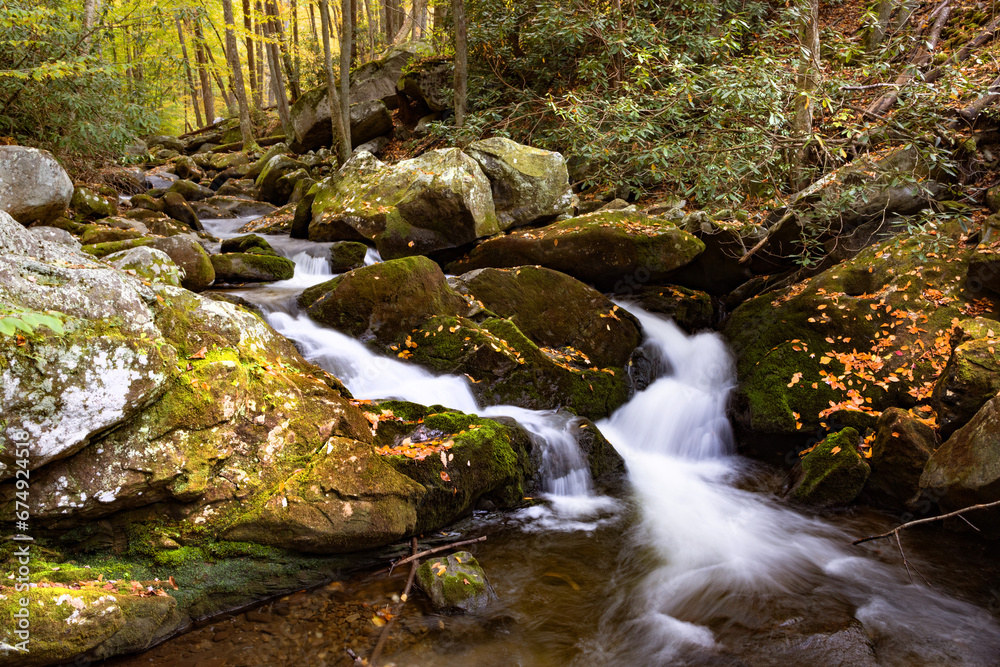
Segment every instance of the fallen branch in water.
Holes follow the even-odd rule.
[[[417,537],[412,538],[411,547],[412,555],[408,558],[413,560],[407,581],[399,602],[393,609],[392,615],[387,622],[374,649],[369,659],[369,664],[375,667],[385,645],[388,639],[395,620],[402,611],[403,604],[405,605],[412,587],[419,564],[417,549]]]
[[[476,538],[451,543],[420,552],[407,557],[393,563],[389,570],[391,572],[397,566],[422,558],[426,556],[457,547],[484,541],[488,538],[484,535]]]
[[[894,538],[901,556],[909,578],[912,582],[910,571],[912,565],[905,556],[900,539],[900,531],[911,526],[933,522],[955,517],[960,518],[978,531],[978,529],[961,514],[969,511],[992,508],[1000,506],[1000,500],[988,503],[975,505],[938,516],[915,520],[904,523],[885,533],[870,536],[853,541],[852,545],[857,545],[874,540]],[[929,586],[926,578],[915,569]]]

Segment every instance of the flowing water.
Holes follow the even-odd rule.
[[[574,418],[566,413],[530,411],[510,406],[479,407],[465,378],[432,375],[418,367],[375,354],[350,337],[319,326],[297,312],[293,300],[302,289],[332,277],[325,263],[328,245],[274,237],[271,244],[298,264],[293,280],[238,292],[263,308],[275,329],[296,342],[306,357],[338,376],[357,398],[397,398],[491,416],[504,415],[518,420],[543,447],[544,503],[512,514],[475,516],[463,524],[491,537],[475,550],[501,600],[479,616],[441,618],[412,602],[417,619],[407,622],[414,639],[401,642],[386,658],[399,665],[979,665],[1000,665],[1000,630],[993,612],[1000,597],[987,588],[998,573],[995,560],[978,560],[987,548],[956,536],[909,539],[907,556],[935,586],[910,581],[891,545],[850,546],[851,540],[884,527],[886,518],[861,511],[828,517],[809,516],[787,506],[779,497],[780,482],[774,472],[737,456],[725,409],[734,381],[733,360],[723,340],[713,332],[687,336],[671,322],[623,303],[642,322],[649,354],[661,357],[664,374],[598,426],[625,459],[630,487],[623,500],[599,495],[592,487],[583,457],[573,437]],[[234,236],[238,221],[205,221],[206,228],[220,237]],[[315,653],[288,657],[287,664],[320,664]]]

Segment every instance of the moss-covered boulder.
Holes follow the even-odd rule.
[[[205,177],[205,173],[201,167],[199,167],[193,158],[185,155],[181,155],[173,160],[173,172],[181,179],[195,181],[199,181]],[[185,149],[174,149],[182,151]]]
[[[642,342],[641,325],[631,314],[619,308],[601,293],[566,274],[539,266],[525,266],[511,269],[481,269],[459,276],[454,283],[460,292],[470,295],[490,311],[513,322],[521,332],[539,346],[572,354],[579,352],[597,368],[605,367],[624,368],[635,349]]]
[[[81,220],[87,220],[103,218],[115,215],[117,211],[117,203],[99,194],[84,186],[75,186],[70,204],[77,218]]]
[[[140,238],[145,235],[140,231],[133,229],[122,229],[114,227],[97,224],[88,225],[81,238],[82,245],[90,245],[120,241]]]
[[[332,273],[341,273],[353,270],[364,266],[365,259],[367,254],[368,246],[362,243],[347,241],[338,241],[331,244],[329,260]]]
[[[317,183],[308,233],[310,239],[316,241],[354,240],[374,242],[383,258],[390,259],[455,248],[500,231],[489,180],[475,161],[457,148],[429,151],[418,157],[387,166],[367,152],[356,153],[335,175]]]
[[[984,289],[995,294],[1000,294],[1000,249],[994,246],[998,244],[994,241],[990,246],[981,246],[970,260],[968,267],[968,275],[971,287],[975,289]],[[987,223],[994,222],[990,226],[994,228],[1000,224],[1000,215],[994,215],[987,219]]]
[[[276,155],[268,161],[256,179],[256,184],[261,199],[277,206],[282,206],[286,203],[294,185],[286,180],[282,181],[283,177],[299,170],[305,170],[306,165],[299,161],[285,155]]]
[[[446,266],[449,273],[461,273],[480,268],[494,267],[501,268],[528,265],[539,265],[565,273],[604,290],[623,292],[643,284],[665,281],[671,273],[695,259],[704,249],[703,243],[671,222],[636,213],[618,212],[599,212],[574,218],[529,231],[519,231],[486,240],[464,257]]]
[[[917,407],[929,413],[931,395],[950,355],[950,333],[979,295],[967,291],[965,271],[972,250],[962,247],[960,225],[949,223],[939,226],[935,235],[923,234],[890,240],[860,252],[855,258],[792,287],[759,296],[737,307],[722,328],[737,357],[738,386],[733,403],[733,419],[748,452],[783,458],[790,447],[804,443],[808,435],[835,423],[866,429],[874,426],[880,413],[890,407]]]
[[[495,137],[474,142],[465,149],[469,156],[476,160],[490,181],[497,214],[501,227],[505,228],[521,226],[547,220],[563,214],[571,214],[574,200],[569,181],[565,158],[560,153],[543,150],[520,144],[505,138]]]
[[[453,64],[450,57],[434,57],[411,63],[403,72],[397,84],[397,90],[409,99],[427,109],[434,111],[442,111],[453,107]]]
[[[186,225],[191,229],[198,231],[203,231],[203,227],[196,213],[189,203],[178,192],[167,192],[162,196],[163,206],[163,212],[170,217]]]
[[[215,283],[215,270],[209,255],[195,238],[189,235],[176,235],[171,237],[153,239],[148,245],[165,253],[184,271],[182,286],[193,291],[202,291]]]
[[[871,472],[864,489],[865,499],[887,508],[902,509],[918,495],[920,478],[926,464],[938,445],[934,429],[907,411],[897,408],[890,408],[883,413],[877,423],[870,461]]]
[[[1000,343],[1000,322],[982,317],[972,319],[963,320],[952,330],[952,354],[934,389],[932,403],[937,413],[941,437],[946,439],[956,430],[967,422],[991,399],[1000,391],[1000,356],[996,353]]]
[[[247,235],[225,239],[221,242],[220,249],[221,253],[249,253],[272,256],[278,256],[278,254],[267,240],[261,236],[256,234],[247,234]]]
[[[497,597],[487,579],[485,572],[471,553],[465,551],[461,551],[444,557],[431,558],[423,562],[417,570],[416,579],[421,590],[428,596],[434,609],[441,612],[454,612],[475,613],[483,611]]]
[[[164,345],[147,304],[155,296],[138,280],[69,247],[40,240],[7,215],[0,213],[0,316],[23,324],[15,333],[0,333],[0,387],[0,417],[7,430],[0,447],[0,478],[11,477],[15,448],[10,433],[21,433],[20,442],[28,442],[30,469],[73,454],[102,432],[129,419],[166,390],[175,358],[174,351]],[[37,319],[48,312],[48,319]]]
[[[464,374],[471,379],[473,391],[483,405],[511,404],[534,409],[565,407],[593,419],[605,417],[628,398],[631,388],[625,365],[639,337],[631,318],[600,295],[566,277],[543,270],[530,270],[522,284],[518,275],[498,274],[494,283],[483,277],[481,288],[503,311],[524,319],[526,332],[513,320],[501,317],[450,287],[438,265],[423,256],[385,262],[355,270],[304,291],[297,302],[312,319],[364,341],[377,350],[417,363],[438,373]],[[577,296],[576,307],[567,309],[549,294],[517,295],[518,285],[540,289],[556,283],[567,289],[570,280]],[[539,320],[557,313],[582,318],[586,329],[576,331],[559,323]],[[515,311],[523,305],[525,310],[533,309],[531,318]],[[614,363],[602,367],[595,359]],[[594,358],[574,346],[584,346]]]
[[[382,347],[393,344],[431,317],[442,315],[454,316],[471,313],[472,307],[466,299],[449,286],[439,266],[425,257],[417,256],[380,263],[355,270],[304,291],[297,301],[311,319],[365,341],[377,341]]]
[[[261,253],[245,252],[247,253],[234,253],[216,254],[210,256],[217,283],[235,284],[253,282],[271,282],[292,279],[296,264],[287,258]]]
[[[177,193],[183,197],[187,202],[198,202],[212,197],[217,193],[209,188],[182,178],[172,183],[167,191]]]
[[[924,497],[937,503],[944,512],[957,510],[972,505],[1000,501],[1000,401],[1000,397],[995,397],[985,404],[970,422],[954,433],[929,459],[920,479],[920,486]],[[990,537],[997,537],[1000,533],[1000,512],[995,509],[970,513],[965,517]]]
[[[151,247],[141,246],[110,254],[103,259],[116,268],[136,276],[145,281],[154,282],[180,287],[183,279],[183,272],[171,258],[164,252]]]
[[[829,435],[802,458],[799,478],[791,490],[790,495],[796,501],[815,506],[829,507],[849,504],[860,494],[870,473],[870,468],[858,451],[859,435],[855,429],[848,427],[835,434]]]
[[[711,296],[707,293],[674,285],[642,286],[627,294],[629,300],[633,299],[645,310],[668,317],[686,332],[691,333],[711,328],[714,320],[714,308]]]
[[[146,596],[127,591],[119,592],[113,585],[111,591],[96,583],[87,587],[49,585],[18,593],[13,586],[0,588],[0,613],[7,621],[0,629],[0,665],[31,667],[62,664],[80,655],[89,654],[91,659],[97,660],[125,653],[141,651],[176,632],[182,621],[176,611],[177,601],[164,593],[152,595],[139,588]],[[12,620],[21,610],[21,600],[26,601],[28,637],[23,653],[11,649],[22,641],[15,633],[17,622]]]

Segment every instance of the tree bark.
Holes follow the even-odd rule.
[[[274,0],[267,0],[265,6],[270,16],[271,34],[279,53],[285,76],[288,82],[288,86],[291,91],[293,101],[299,98],[301,93],[298,81],[295,74],[291,56],[288,47],[283,25],[277,4]]]
[[[468,71],[467,52],[467,29],[465,13],[465,0],[453,0],[453,16],[455,32],[454,85],[454,97],[455,125],[459,128],[463,127],[466,115]]]
[[[256,45],[256,57],[258,88],[256,92],[256,106],[263,109],[264,103],[264,94],[267,87],[265,80],[265,48],[263,38],[265,34],[262,6],[261,0],[257,0],[255,4],[256,14],[257,18],[255,28],[255,32],[257,36]]]
[[[271,77],[272,91],[274,95],[280,121],[287,137],[291,135],[290,120],[290,113],[282,70],[281,57],[277,42],[276,32],[273,19],[264,22],[265,35],[267,39],[267,45],[268,61]]]
[[[91,49],[91,36],[95,23],[97,7],[97,0],[84,0],[84,9],[82,21],[82,30],[84,35],[81,45],[81,53],[89,53]]]
[[[878,0],[875,6],[876,19],[874,24],[870,26],[870,30],[867,35],[866,40],[866,52],[869,56],[874,55],[883,42],[894,8],[894,0]]]
[[[368,47],[368,54],[367,61],[375,58],[375,26],[373,14],[372,15],[370,0],[364,0],[363,4],[367,21],[367,29],[366,31]]]
[[[330,40],[330,13],[326,0],[319,0],[323,41],[325,71],[327,80],[332,131],[334,147],[340,159],[341,164],[347,161],[351,154],[351,140],[349,134],[349,118],[345,119],[343,115],[343,108],[340,95],[337,88],[333,70],[331,45]]]
[[[347,19],[346,15],[348,12],[344,10],[345,18],[345,26],[344,31],[349,30],[346,26],[350,25],[350,57],[352,66],[358,61],[357,17],[357,0],[350,0],[345,6],[346,8],[349,4],[350,23],[346,23]]]
[[[796,78],[797,93],[794,104],[792,127],[792,134],[801,144],[793,149],[793,155],[790,164],[790,178],[793,189],[799,190],[809,182],[808,166],[810,149],[808,141],[812,133],[813,123],[813,95],[819,85],[820,68],[819,13],[819,0],[808,0],[807,13],[802,19],[800,42],[802,50],[801,60]]]
[[[232,0],[222,0],[225,25],[226,47],[226,54],[233,81],[234,95],[237,101],[243,147],[244,151],[256,150],[257,146],[254,136],[242,73],[242,65],[239,58],[237,42],[235,31],[235,20],[232,5]]]
[[[175,15],[175,22],[179,40],[181,47],[182,57],[185,68],[188,85],[196,119],[197,125],[200,129],[204,124],[199,103],[197,88],[195,84],[189,58],[180,17]]]
[[[242,6],[245,36],[249,82],[251,93],[255,96],[258,89],[258,82],[256,74],[254,43],[252,36],[254,32],[253,17],[252,19],[250,0],[242,0]]]
[[[341,4],[342,20],[340,54],[340,89],[341,117],[344,125],[348,143],[350,143],[350,70],[351,64],[353,27],[352,22],[353,17],[352,10],[353,0],[342,0]]]
[[[402,19],[400,5],[400,0],[384,0],[385,17],[384,26],[385,37],[387,44],[392,44],[396,34],[402,23]]]
[[[449,9],[449,4],[444,2],[439,2],[433,6],[432,27],[432,32],[435,50],[437,52],[441,52],[446,38],[443,32],[447,18]]]
[[[196,59],[198,64],[198,68],[202,91],[202,101],[204,106],[205,118],[206,123],[213,123],[215,118],[214,97],[210,75],[208,71],[208,64],[204,49],[205,45],[203,33],[199,19],[195,18],[193,22],[194,26]]]
[[[316,26],[314,6],[311,4],[309,4],[309,15],[311,31],[314,40],[319,42],[319,37]]]

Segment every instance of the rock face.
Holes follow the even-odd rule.
[[[918,495],[920,477],[928,460],[937,446],[936,436],[932,428],[916,419],[906,411],[896,408],[891,408],[883,413],[878,422],[870,462],[871,472],[864,490],[865,497],[882,506],[894,509],[901,509]]]
[[[452,85],[453,65],[450,59],[439,58],[424,60],[415,66],[411,66],[400,78],[397,84],[397,90],[411,100],[415,101],[421,106],[432,111],[441,111],[452,108],[453,100],[451,91]]]
[[[443,612],[457,612],[474,613],[483,611],[496,596],[491,587],[482,568],[472,554],[461,551],[444,557],[432,558],[426,561],[418,568],[416,578],[421,589],[428,595],[435,610]]]
[[[284,155],[277,155],[270,159],[266,164],[255,181],[262,199],[279,207],[286,203],[294,185],[283,184],[279,183],[283,177],[305,167],[304,163]]]
[[[476,162],[458,149],[429,151],[416,158],[388,166],[367,153],[357,153],[333,176],[317,184],[308,234],[313,241],[372,240],[384,259],[392,259],[458,247],[501,230],[493,202],[490,183]]]
[[[827,437],[801,460],[801,473],[800,478],[793,487],[790,493],[791,497],[800,502],[812,505],[827,507],[849,504],[858,496],[865,484],[870,472],[869,466],[857,451],[859,436],[856,430],[848,427],[837,433]]]
[[[163,345],[147,304],[155,295],[139,281],[64,245],[40,241],[6,214],[0,212],[0,302],[13,311],[28,314],[56,310],[64,332],[37,326],[24,347],[18,347],[13,336],[0,336],[0,347],[7,362],[0,374],[2,413],[9,429],[21,429],[30,443],[32,469],[74,454],[98,434],[132,417],[165,391],[176,353]],[[0,478],[10,478],[13,450],[7,441],[0,456]]]
[[[854,426],[860,430],[873,427],[882,410],[928,402],[948,359],[950,331],[974,296],[962,288],[970,251],[955,240],[963,233],[958,225],[947,224],[938,232],[951,240],[950,249],[924,262],[918,258],[920,239],[891,240],[864,250],[852,260],[787,289],[772,292],[748,301],[735,310],[722,328],[737,357],[738,387],[733,398],[733,421],[749,451],[767,457],[769,453],[783,457],[792,444],[804,442],[806,434],[822,428],[821,422]]]
[[[525,146],[504,138],[492,138],[473,142],[465,151],[477,161],[491,183],[494,203],[499,221],[503,228],[523,226],[572,212],[574,197],[570,187],[565,160],[561,154]]]
[[[37,221],[48,222],[62,215],[73,197],[73,184],[67,173],[51,154],[43,150],[18,146],[0,146],[0,211],[5,211],[24,226]]]
[[[519,266],[536,264],[565,273],[601,289],[622,292],[649,282],[665,281],[672,272],[694,260],[705,248],[702,242],[670,222],[635,213],[599,212],[574,218],[529,231],[520,231],[487,240],[474,248],[467,256],[446,266],[449,273],[461,273],[478,268]]]
[[[117,268],[149,281],[180,287],[183,279],[183,272],[171,258],[165,252],[150,247],[140,246],[108,255],[104,258],[106,262]]]
[[[992,398],[1000,391],[1000,361],[995,352],[1000,342],[1000,322],[980,317],[961,321],[952,331],[952,353],[944,370],[934,389],[932,401],[939,418],[941,436],[946,439],[956,430],[967,422]]]
[[[711,327],[714,319],[714,309],[711,297],[707,293],[672,285],[667,285],[662,287],[648,286],[641,287],[625,294],[630,298],[638,302],[643,309],[671,318],[677,325],[689,333],[694,333]]]
[[[489,272],[460,278],[456,284],[470,295],[464,296],[450,286],[436,264],[422,256],[389,261],[358,269],[306,290],[298,300],[311,319],[353,336],[384,353],[396,355],[439,373],[466,374],[481,405],[511,404],[536,409],[567,407],[581,415],[596,419],[606,416],[628,398],[631,387],[626,367],[639,336],[637,324],[626,313],[589,288],[567,276],[532,267],[506,272]],[[574,329],[541,319],[553,317],[557,313],[583,325]],[[502,313],[514,313],[509,320],[479,302],[477,290]],[[530,317],[513,312],[520,306]],[[519,295],[520,289],[533,291]]]
[[[996,464],[1000,459],[1000,398],[995,397],[985,404],[970,422],[953,434],[930,458],[920,478],[920,485],[925,497],[937,502],[943,512],[951,511],[972,505],[1000,500],[1000,467]],[[1000,514],[995,509],[968,514],[968,519],[993,538],[1000,533]]]

